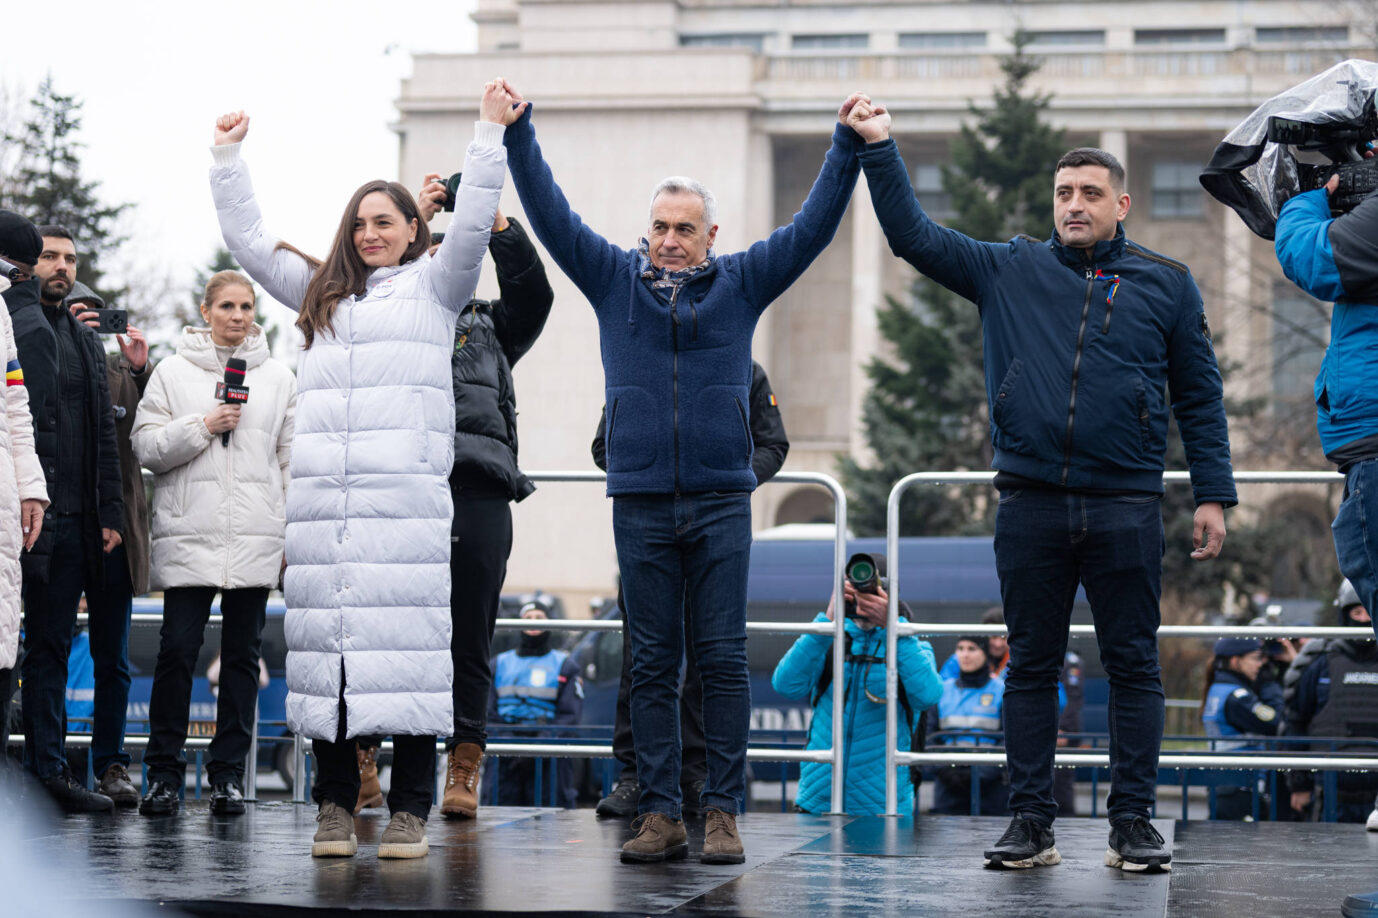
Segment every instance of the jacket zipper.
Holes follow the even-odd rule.
[[[673,371],[672,378],[673,404],[673,438],[674,460],[674,495],[677,499],[680,495],[680,461],[678,395],[678,328],[681,322],[676,309],[677,298],[683,284],[672,286],[671,298],[669,303],[672,326]]]
[[[1092,294],[1094,274],[1093,267],[1089,266],[1085,269],[1086,287],[1075,352],[1072,368],[1069,402],[1064,444],[1064,462],[1060,484],[1066,487],[1069,476],[1075,411],[1077,395],[1079,371],[1082,356]]]
[[[225,444],[226,456],[226,480],[228,500],[226,511],[226,550],[223,554],[224,560],[221,588],[227,590],[229,581],[230,547],[234,545],[232,519],[234,507],[233,492],[233,447],[229,444]]]

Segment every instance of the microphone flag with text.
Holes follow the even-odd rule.
[[[226,365],[224,382],[217,382],[216,399],[229,404],[245,405],[249,397],[249,389],[244,383],[247,366],[245,360],[238,358],[229,358]],[[228,446],[231,431],[227,430],[222,433],[222,445]]]

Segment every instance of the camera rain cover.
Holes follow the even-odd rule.
[[[1349,59],[1266,101],[1227,135],[1217,148],[1199,180],[1208,193],[1237,212],[1251,231],[1266,239],[1273,239],[1279,210],[1288,199],[1303,190],[1299,179],[1297,162],[1289,146],[1268,140],[1270,125],[1275,118],[1338,129],[1359,128],[1374,115],[1375,93],[1378,88],[1378,63]]]

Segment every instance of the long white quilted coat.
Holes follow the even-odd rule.
[[[506,168],[501,126],[480,123],[467,154],[453,222],[437,255],[372,272],[364,297],[341,300],[333,316],[333,332],[317,333],[313,346],[301,353],[298,368],[298,401],[287,504],[286,552],[287,716],[291,729],[307,737],[336,740],[342,681],[349,737],[364,734],[447,735],[452,731],[449,538],[453,508],[447,481],[453,456],[454,408],[450,366],[456,316],[475,291]],[[244,269],[281,303],[299,308],[310,277],[310,267],[264,231],[249,178],[234,144],[213,148],[211,183],[226,244]]]
[[[16,663],[21,614],[20,609],[21,572],[19,559],[23,542],[21,527],[20,506],[21,500],[40,499],[46,508],[48,500],[42,468],[35,452],[33,428],[26,390],[16,369],[12,384],[6,383],[4,390],[4,410],[0,412],[0,669],[11,669]],[[8,310],[0,302],[0,352],[7,367],[17,365],[17,349]],[[7,281],[0,279],[0,291],[10,286]]]
[[[185,327],[176,355],[157,364],[140,402],[131,436],[132,447],[141,464],[155,473],[151,534],[151,589],[210,585],[225,589],[275,586],[280,576],[284,545],[285,497],[296,400],[296,380],[285,365],[271,358],[261,328],[253,324],[244,342],[229,355],[245,360],[249,401],[242,407],[240,421],[225,445],[221,435],[208,432],[203,418],[220,403],[215,397],[216,383],[224,379],[224,359],[217,353],[207,327]]]

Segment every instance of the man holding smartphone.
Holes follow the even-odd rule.
[[[39,227],[42,243],[32,279],[5,292],[34,420],[36,446],[51,501],[38,542],[22,556],[25,608],[24,616],[23,709],[26,769],[36,776],[61,808],[69,812],[111,810],[112,798],[87,790],[69,767],[64,754],[65,700],[67,664],[77,607],[83,589],[93,592],[101,588],[108,566],[125,561],[106,557],[120,545],[125,526],[119,460],[103,349],[96,334],[75,318],[63,304],[75,280],[77,257],[71,233],[58,226]],[[98,670],[113,646],[103,627],[111,622],[93,609],[91,646]],[[113,748],[122,744],[122,722]],[[93,738],[99,751],[104,734]],[[127,641],[127,617],[122,630]]]

